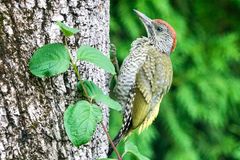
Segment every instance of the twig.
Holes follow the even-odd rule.
[[[108,139],[110,143],[118,158],[118,160],[122,160],[122,159],[114,144],[113,141],[112,141],[110,136],[106,128],[102,122],[101,123],[102,127],[107,136]]]
[[[111,44],[110,58],[115,67],[117,74],[118,75],[119,75],[120,69],[119,68],[119,64],[117,58],[116,48],[114,44]]]

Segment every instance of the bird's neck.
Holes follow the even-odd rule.
[[[148,38],[152,45],[154,45],[159,51],[160,52],[164,54],[170,55],[172,46],[173,45],[173,41],[170,39],[166,39],[162,38],[159,40],[158,40],[153,37],[150,37]]]
[[[134,46],[135,47],[151,46],[155,47],[159,52],[167,55],[170,55],[171,51],[172,43],[171,41],[156,41],[154,38],[150,37],[140,37],[142,38],[138,38],[133,42],[132,47]]]

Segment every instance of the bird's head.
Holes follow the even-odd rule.
[[[146,29],[148,36],[148,38],[152,40],[155,45],[163,52],[169,55],[175,49],[176,45],[176,33],[174,29],[166,22],[160,19],[156,19],[152,20],[142,13],[136,10],[134,10],[144,25]]]

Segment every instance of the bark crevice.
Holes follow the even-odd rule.
[[[56,1],[38,0],[33,1],[29,0],[21,1],[14,0],[10,1],[0,1],[0,100],[0,159],[54,159],[94,159],[106,157],[108,142],[107,138],[101,126],[98,126],[91,142],[79,148],[72,146],[67,137],[63,127],[63,113],[69,104],[80,98],[80,95],[75,91],[76,79],[74,73],[71,69],[65,74],[49,79],[39,79],[30,74],[28,67],[28,62],[33,52],[39,47],[47,43],[62,42],[62,37],[58,28],[55,24],[55,20],[64,21],[69,25],[80,29],[80,33],[68,41],[74,55],[76,52],[76,48],[83,44],[87,44],[98,48],[106,55],[108,55],[109,49],[109,0],[60,0]],[[81,76],[85,79],[93,80],[98,85],[107,93],[108,91],[108,75],[102,70],[89,63],[80,63],[79,68]],[[108,126],[108,107],[102,105],[104,125]]]

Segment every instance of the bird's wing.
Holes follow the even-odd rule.
[[[137,128],[138,126],[139,128],[139,132],[140,132],[151,124],[158,114],[159,108],[160,103],[163,96],[164,95],[171,84],[172,77],[172,73],[171,62],[168,56],[164,54],[162,54],[156,51],[151,51],[144,64],[137,75],[136,82],[136,96],[135,96],[133,112],[134,113],[133,118],[133,127]]]

